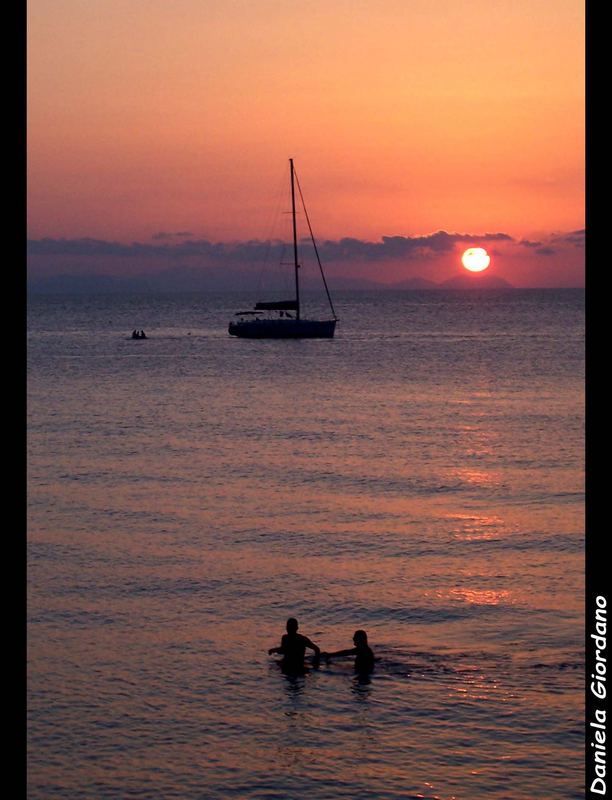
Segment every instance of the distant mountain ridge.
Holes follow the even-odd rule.
[[[66,274],[45,277],[35,276],[28,278],[27,287],[29,292],[44,294],[74,293],[163,292],[216,291],[235,290],[238,286],[246,292],[256,289],[252,275],[241,272],[230,272],[224,269],[205,270],[192,267],[182,267],[147,275],[133,276]],[[489,289],[511,289],[516,288],[504,279],[494,275],[467,274],[456,276],[439,283],[420,277],[415,277],[391,283],[384,283],[362,278],[346,276],[328,276],[328,284],[332,290],[431,290],[484,288]],[[305,289],[319,289],[319,284],[314,280],[304,279]]]

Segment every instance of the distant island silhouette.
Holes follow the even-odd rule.
[[[437,289],[460,289],[489,288],[496,289],[500,288],[509,289],[516,288],[503,278],[489,274],[461,274],[439,283],[419,277],[413,278],[387,285],[380,285],[376,288],[382,288],[412,290]]]
[[[444,281],[438,285],[438,288],[445,289],[470,289],[477,288],[506,289],[516,288],[503,278],[492,274],[479,274],[462,274]]]

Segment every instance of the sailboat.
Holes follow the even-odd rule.
[[[337,319],[325,277],[314,237],[291,157],[290,165],[293,241],[293,262],[295,281],[295,297],[277,301],[265,301],[257,302],[252,310],[236,312],[237,319],[229,323],[228,329],[229,335],[246,338],[271,338],[286,339],[309,338],[333,338]],[[314,249],[333,318],[322,320],[306,319],[301,313],[298,248],[296,217],[296,198],[295,187],[296,181]],[[277,312],[277,315],[269,313],[264,312]]]

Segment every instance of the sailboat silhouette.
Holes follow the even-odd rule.
[[[236,312],[238,320],[229,322],[228,331],[230,335],[247,338],[333,338],[337,319],[325,277],[314,237],[293,163],[292,157],[290,163],[293,241],[293,262],[295,278],[295,298],[276,301],[264,301],[256,303],[253,310]],[[318,320],[304,318],[301,313],[298,249],[295,187],[296,181],[308,226],[332,314],[332,319]],[[263,316],[265,312],[278,312],[278,316],[272,315]]]

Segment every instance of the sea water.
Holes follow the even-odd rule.
[[[340,319],[334,340],[289,341],[239,340],[227,335],[227,321],[253,299],[237,294],[31,296],[28,317],[28,799],[102,798],[261,799],[420,798],[504,800],[583,797],[584,293],[578,290],[339,292],[334,297]],[[286,676],[266,650],[279,644],[289,615],[322,650],[349,648],[356,628],[365,629],[379,662],[369,680],[355,678],[350,658],[332,660],[299,676]],[[131,340],[134,328],[146,330],[147,340]]]

